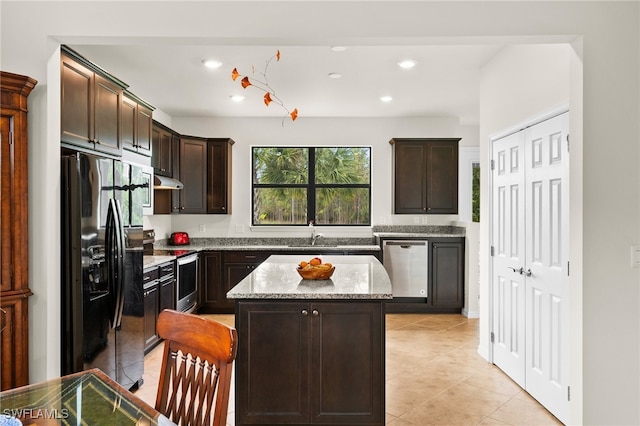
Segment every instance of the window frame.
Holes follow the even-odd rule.
[[[310,223],[316,226],[327,226],[342,227],[346,226],[359,227],[371,227],[372,185],[372,146],[343,145],[256,145],[251,147],[251,180],[251,227],[280,227],[284,226],[301,227],[309,226]],[[308,180],[306,184],[271,184],[255,183],[253,179],[254,173],[254,165],[255,149],[263,149],[265,148],[308,149]],[[333,183],[325,184],[316,183],[316,172],[315,155],[317,149],[330,149],[332,148],[363,148],[369,151],[368,183],[348,184]],[[356,224],[317,224],[317,218],[316,207],[317,189],[334,188],[338,189],[359,188],[368,189],[368,217],[366,223]],[[255,217],[254,213],[255,209],[255,190],[261,188],[270,188],[305,189],[307,199],[306,222],[303,224],[281,223],[273,223],[267,224],[255,223]]]

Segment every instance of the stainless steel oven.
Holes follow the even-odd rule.
[[[190,312],[194,310],[197,302],[198,280],[198,253],[193,254],[177,258],[177,292],[176,309],[179,311]]]

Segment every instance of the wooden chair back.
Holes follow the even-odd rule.
[[[158,335],[164,339],[164,351],[155,408],[176,424],[187,426],[225,426],[226,422],[233,364],[237,350],[237,333],[235,329],[215,321],[191,314],[165,309],[159,316],[157,326]]]

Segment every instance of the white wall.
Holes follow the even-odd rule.
[[[490,137],[494,134],[510,130],[559,108],[569,106],[570,100],[570,46],[565,44],[557,45],[539,45],[507,46],[500,52],[483,68],[480,89],[480,141],[481,164],[488,165],[490,160]],[[481,305],[480,309],[484,312],[489,312],[489,259],[488,252],[490,241],[488,220],[485,220],[481,232],[480,240],[488,243],[480,247],[481,269],[483,276],[480,292]],[[488,195],[481,198],[481,217],[489,220],[490,167],[481,167],[481,193]],[[489,349],[489,335],[491,328],[488,315],[483,315],[480,322],[480,353],[488,359]]]
[[[572,106],[572,134],[583,140],[571,158],[572,203],[571,272],[582,278],[582,296],[572,300],[572,312],[582,312],[582,318],[572,318],[573,327],[582,327],[582,343],[574,350],[583,354],[576,382],[572,382],[572,394],[580,403],[572,402],[572,424],[640,424],[640,271],[629,267],[629,246],[640,244],[640,129],[637,122],[640,115],[640,43],[638,2],[592,1],[587,2],[559,1],[448,2],[444,1],[381,2],[325,2],[320,1],[290,2],[180,2],[174,1],[142,2],[25,2],[4,0],[0,4],[0,62],[4,70],[29,75],[39,80],[39,87],[47,86],[47,64],[52,55],[51,42],[127,42],[152,43],[160,39],[172,43],[319,44],[399,45],[408,43],[559,42],[573,41],[581,46],[575,58],[571,58],[572,68],[584,68],[582,85],[572,75],[570,99]],[[38,170],[30,170],[31,185],[48,187],[47,197],[29,197],[30,223],[37,223],[39,233],[30,232],[30,286],[45,294],[48,288],[59,289],[59,268],[56,263],[60,217],[54,204],[60,190],[50,181],[59,159],[48,150],[59,145],[58,137],[46,131],[46,121],[59,119],[46,104],[56,101],[33,93],[30,120],[39,129],[31,132],[46,149],[29,151]],[[59,353],[54,334],[30,342],[31,381],[57,376],[56,361]],[[59,311],[55,298],[46,298],[44,309],[30,309],[30,330],[50,328]],[[41,361],[44,352],[48,358],[44,367],[32,365]],[[585,107],[576,118],[577,101]],[[487,242],[487,233],[481,228],[481,241]],[[506,116],[512,106],[504,106]],[[34,118],[34,113],[48,115]]]
[[[208,137],[229,137],[235,141],[232,150],[232,215],[171,215],[172,229],[186,231],[195,236],[251,237],[274,236],[274,232],[295,236],[307,236],[309,230],[292,227],[264,228],[251,228],[251,146],[260,145],[371,146],[372,198],[372,224],[406,224],[423,223],[421,215],[392,215],[392,147],[388,141],[394,137],[461,137],[463,130],[457,117],[425,117],[404,119],[300,118],[295,122],[285,122],[283,127],[281,119],[231,118],[173,118],[173,129],[180,133]],[[327,237],[348,235],[357,236],[372,236],[370,228],[323,228],[323,232]],[[430,215],[427,223],[450,223],[457,215],[442,217]],[[199,232],[200,225],[205,225],[205,232]],[[155,216],[150,222],[156,223]]]

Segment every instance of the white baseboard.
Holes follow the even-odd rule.
[[[465,310],[467,309],[463,309],[461,312],[462,315],[468,318],[470,318],[475,319],[480,318],[479,312],[471,311],[472,312]]]
[[[490,359],[488,348],[485,347],[481,345],[479,345],[477,351],[480,356],[484,359],[489,362],[491,362]]]

